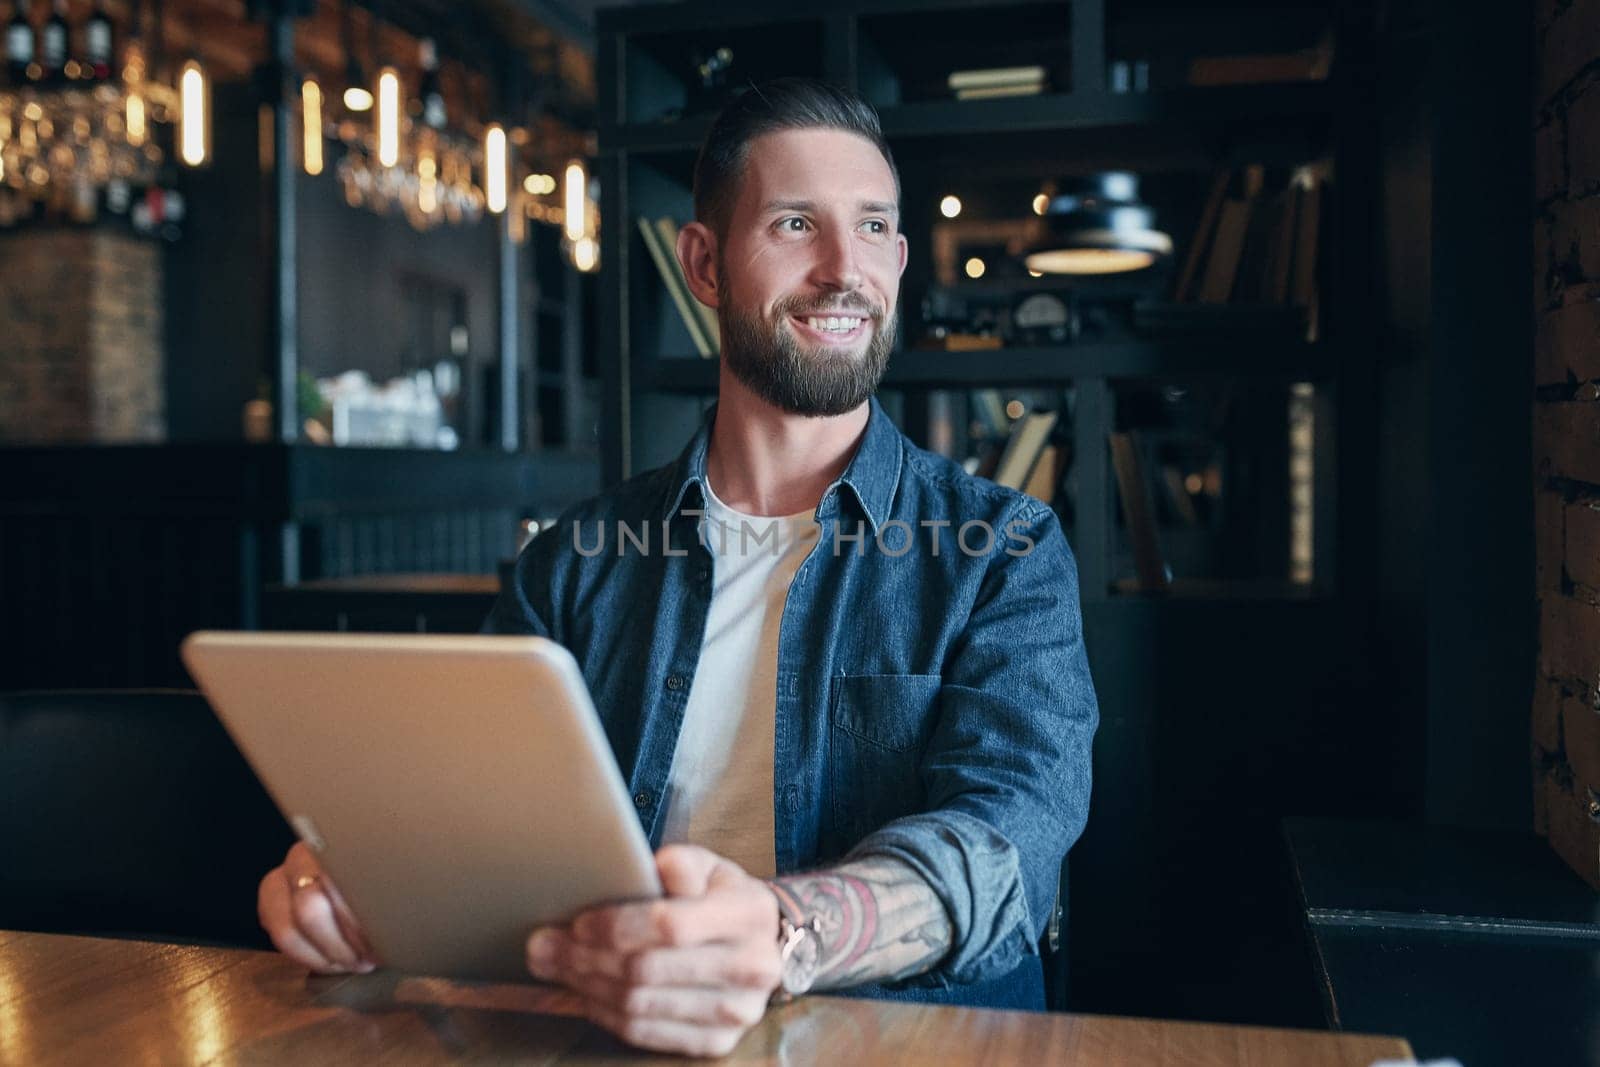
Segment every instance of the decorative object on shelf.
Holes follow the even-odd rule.
[[[1107,69],[1107,90],[1114,94],[1143,93],[1149,91],[1149,62],[1142,59],[1135,60],[1119,59],[1109,62]]]
[[[82,25],[83,53],[71,50],[72,35],[63,6],[56,3],[47,21],[35,31],[25,3],[18,3],[5,32],[7,83],[0,95],[0,227],[41,217],[80,223],[93,222],[103,211],[126,217],[135,231],[175,239],[183,213],[183,199],[173,191],[172,156],[193,167],[206,163],[210,150],[208,82],[198,57],[187,60],[175,82],[167,80],[159,16],[155,23],[155,48],[147,54],[143,37],[144,5],[134,5],[120,71],[116,66],[114,25],[98,3]]]
[[[1154,228],[1154,213],[1138,200],[1138,178],[1132,173],[1116,171],[1063,180],[1045,211],[1046,233],[1023,258],[1028,270],[1044,274],[1098,275],[1129,272],[1148,268],[1172,252],[1170,236]]]
[[[1013,345],[1052,345],[1069,344],[1077,339],[1081,330],[1081,322],[1069,292],[1029,292],[1020,296],[1011,309],[1008,337]]]
[[[694,78],[690,85],[686,108],[689,113],[710,112],[719,110],[739,90],[734,88],[731,73],[734,63],[734,53],[732,48],[724,45],[703,52],[698,50],[691,56]]]

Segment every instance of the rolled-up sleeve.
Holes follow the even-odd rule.
[[[1085,826],[1090,795],[1092,742],[1099,712],[1084,647],[1076,565],[1053,511],[1030,501],[1014,504],[963,633],[953,644],[943,672],[938,719],[920,767],[929,805],[927,812],[897,819],[868,835],[851,851],[850,858],[878,855],[899,859],[927,880],[946,907],[954,930],[951,951],[936,968],[909,983],[942,986],[994,978],[1008,973],[1036,949],[1054,904],[1062,860]]]

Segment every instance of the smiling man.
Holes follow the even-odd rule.
[[[553,637],[576,655],[657,855],[665,899],[596,909],[529,938],[530,972],[576,991],[593,1020],[638,1046],[705,1055],[728,1051],[774,1000],[811,991],[1022,1009],[1044,1005],[1037,944],[1054,907],[1060,863],[1086,822],[1097,706],[1083,648],[1075,565],[1054,513],[1033,499],[974,477],[905,439],[872,398],[895,340],[897,298],[908,245],[899,228],[899,181],[874,111],[860,99],[816,81],[790,79],[750,88],[717,119],[696,163],[694,222],[684,226],[676,252],[695,297],[718,311],[723,345],[719,400],[678,460],[577,506],[528,546],[486,629]],[[261,919],[281,949],[319,971],[365,969],[372,964],[352,917],[301,845],[261,883]],[[621,528],[664,534],[584,549]]]

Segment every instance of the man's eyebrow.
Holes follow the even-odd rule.
[[[818,207],[814,201],[791,199],[770,200],[762,206],[762,212],[785,211],[812,212]],[[864,213],[886,214],[898,216],[898,206],[891,202],[870,200],[859,203],[859,210]]]

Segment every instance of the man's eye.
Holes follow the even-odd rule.
[[[781,221],[780,228],[787,232],[803,232],[807,225],[806,220],[797,216],[787,218]]]
[[[869,220],[864,224],[868,229],[870,233],[877,234],[884,234],[888,232],[887,224],[882,220]]]

